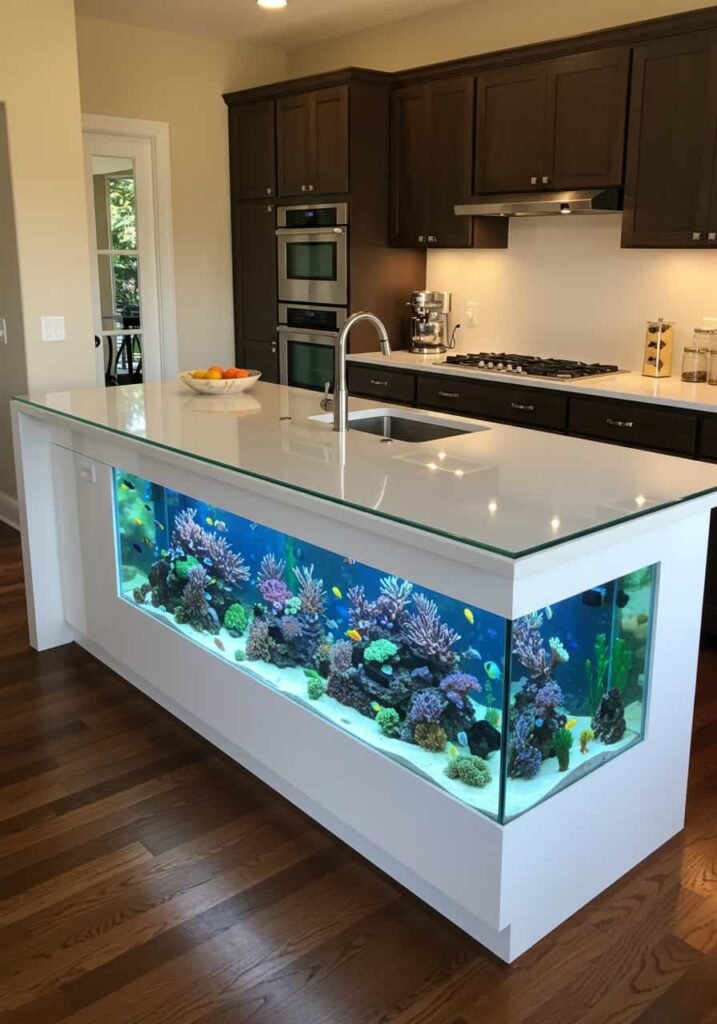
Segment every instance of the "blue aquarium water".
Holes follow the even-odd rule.
[[[491,817],[506,822],[641,738],[655,571],[650,567],[512,622],[502,618],[124,472],[114,470],[120,596],[212,652],[297,701]]]

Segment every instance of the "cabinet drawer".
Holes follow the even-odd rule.
[[[482,418],[493,419],[515,424],[557,430],[565,430],[567,418],[567,396],[541,389],[471,381],[459,378],[447,378],[421,377],[418,382],[418,404],[432,406]]]
[[[702,420],[701,433],[698,448],[698,458],[717,461],[717,417],[710,417]]]
[[[368,366],[349,365],[347,369],[348,388],[350,392],[357,395],[379,398],[389,402],[406,403],[414,403],[416,398],[416,378],[414,374]]]
[[[620,401],[614,402],[570,397],[569,432],[592,438],[617,442],[626,445],[691,456],[695,454],[697,418],[689,413],[674,412],[646,405]]]

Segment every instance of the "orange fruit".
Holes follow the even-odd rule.
[[[236,372],[235,368],[228,368],[223,371],[222,376],[223,379],[234,379],[236,376]]]
[[[216,371],[220,373],[220,375],[223,371],[223,367],[217,365],[213,365],[207,368],[207,373]]]
[[[195,379],[206,379],[206,370],[195,370],[191,372],[191,377]]]
[[[222,380],[222,371],[215,369],[210,369],[206,371],[204,377],[208,380]]]
[[[236,369],[235,374],[236,378],[246,378],[250,376],[249,371],[245,369]]]

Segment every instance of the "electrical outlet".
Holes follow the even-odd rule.
[[[465,319],[466,325],[470,328],[477,327],[477,321],[478,301],[470,301],[466,303],[465,312]]]
[[[41,319],[41,335],[42,341],[52,343],[66,341],[65,324],[65,320],[64,316],[43,316]]]
[[[5,318],[0,318],[0,344],[8,345],[7,330],[7,324]]]

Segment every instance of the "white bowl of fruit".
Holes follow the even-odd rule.
[[[196,392],[203,394],[215,395],[236,394],[250,389],[261,377],[261,371],[234,367],[224,368],[215,365],[208,368],[183,372],[178,375],[182,382]]]

